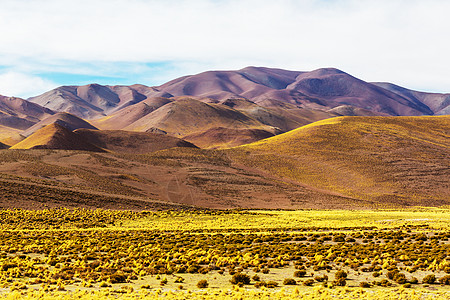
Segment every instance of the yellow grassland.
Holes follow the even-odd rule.
[[[267,211],[178,211],[142,212],[76,209],[20,210],[0,210],[0,299],[405,299],[448,299],[450,294],[449,284],[423,284],[422,279],[434,273],[439,281],[450,272],[449,248],[450,210],[441,208],[415,208],[402,210],[332,211],[327,210]],[[252,275],[252,284],[239,287],[230,283],[231,271]],[[405,274],[408,282],[417,277],[420,281],[408,286],[386,278],[393,268]],[[348,280],[346,287],[336,286],[333,279],[338,270],[347,270]],[[305,267],[306,277],[297,278],[297,285],[285,285],[282,280],[291,277],[294,272]],[[267,282],[272,281],[278,284],[275,288],[255,287],[254,274]],[[196,283],[205,278],[211,285],[207,288],[197,288]],[[381,273],[376,276],[365,269],[374,267]],[[318,282],[316,275],[328,276],[328,281]],[[114,282],[114,276],[123,276],[123,282]],[[364,282],[370,282],[370,287],[364,288],[358,286]],[[392,286],[377,286],[383,280]],[[313,286],[305,286],[309,279]],[[219,268],[207,269],[206,265]],[[184,265],[188,270],[180,271]]]

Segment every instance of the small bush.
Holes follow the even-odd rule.
[[[304,280],[303,285],[308,286],[312,286],[314,284],[314,280],[313,279],[309,279],[305,281]]]
[[[447,276],[444,276],[439,279],[439,283],[445,285],[450,285],[450,275],[445,275]]]
[[[406,283],[402,285],[404,286],[402,287],[407,288],[411,288],[412,287],[411,283]]]
[[[252,277],[252,280],[258,282],[256,281],[260,281],[260,277],[256,274]]]
[[[403,284],[407,282],[405,274],[401,273],[397,273],[398,274],[395,274],[393,279],[395,279],[393,280],[399,284]]]
[[[278,286],[278,283],[274,281],[269,281],[264,285],[268,288],[274,288]]]
[[[342,270],[338,270],[335,274],[335,278],[336,280],[343,279],[345,280],[347,277],[347,272],[346,272]]]
[[[208,284],[207,280],[203,279],[204,280],[200,280],[197,284],[197,287],[200,288],[207,288],[209,286],[209,282]]]
[[[363,288],[370,288],[371,286],[371,284],[367,282],[361,282],[359,286]]]
[[[434,274],[430,274],[430,275],[425,276],[422,281],[425,284],[434,284],[436,280],[436,278]]]
[[[262,270],[263,275],[264,274],[267,274],[271,271],[267,268],[266,268]]]
[[[326,282],[328,280],[328,276],[325,274],[322,276],[315,276],[314,279],[319,282]]]
[[[344,286],[346,285],[346,281],[345,278],[340,277],[340,278],[333,281],[333,285],[338,286]]]
[[[306,274],[306,270],[299,270],[294,272],[294,277],[304,277]]]
[[[128,277],[123,274],[111,274],[109,278],[111,283],[126,283],[127,279],[127,278]]]
[[[418,283],[418,279],[416,277],[412,277],[412,279],[410,281],[411,284],[417,284]]]
[[[295,280],[291,278],[285,278],[283,282],[283,285],[295,285],[297,284]]]
[[[231,280],[229,281],[233,284],[240,284],[238,283],[246,284],[250,284],[250,276],[246,274],[242,273],[237,273],[233,275]]]

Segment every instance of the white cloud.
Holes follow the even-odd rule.
[[[45,80],[37,76],[13,72],[7,72],[0,75],[0,95],[9,96],[13,96],[25,98],[36,95],[57,87],[57,84],[47,80]]]
[[[244,67],[248,65],[260,65],[299,70],[308,70],[321,67],[334,66],[368,81],[390,81],[411,87],[450,91],[450,55],[450,41],[447,37],[450,30],[447,13],[450,9],[450,1],[436,0],[413,0],[407,1],[380,0],[376,1],[354,0],[307,0],[303,1],[285,0],[278,1],[244,0],[168,0],[164,1],[148,0],[86,0],[72,1],[56,0],[32,1],[2,0],[0,12],[0,28],[9,29],[0,31],[0,65],[37,73],[36,65],[48,70],[63,68],[65,63],[75,72],[83,63],[146,62],[170,61],[175,69],[146,77],[151,78],[165,78],[203,71],[209,69],[231,69]]]

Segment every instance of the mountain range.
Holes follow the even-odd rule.
[[[316,121],[337,116],[402,116],[445,115],[450,111],[450,94],[427,93],[410,90],[388,83],[368,83],[335,68],[326,68],[305,72],[256,67],[249,67],[236,71],[211,71],[175,79],[160,86],[150,87],[142,85],[120,86],[104,86],[96,84],[81,86],[62,86],[38,96],[27,99],[0,97],[0,141],[11,146],[44,125],[55,122],[61,111],[90,122],[90,128],[144,132],[156,132],[180,138],[185,137],[206,147],[214,148],[240,144],[240,135],[244,136],[242,143],[285,132]],[[219,134],[225,129],[234,129],[226,134]],[[68,126],[72,130],[80,127]],[[85,124],[79,128],[87,128]]]
[[[175,79],[159,86],[149,87],[144,85],[112,86],[93,84],[82,86],[63,86],[29,99],[0,96],[0,150],[0,181],[6,181],[0,195],[14,195],[15,186],[22,186],[31,180],[33,191],[19,204],[0,202],[0,207],[41,207],[43,199],[37,201],[35,189],[60,188],[84,196],[82,202],[62,202],[49,196],[44,205],[84,205],[88,207],[103,207],[99,199],[109,198],[107,207],[140,209],[160,203],[175,205],[193,205],[212,208],[359,208],[422,205],[432,206],[449,205],[450,125],[450,94],[428,93],[410,90],[390,83],[368,83],[332,67],[305,72],[266,68],[248,67],[237,71],[211,71]]]

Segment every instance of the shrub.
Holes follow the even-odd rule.
[[[328,280],[328,277],[325,273],[323,276],[315,276],[314,279],[319,282],[324,282]]]
[[[396,275],[395,273],[393,280],[394,278],[394,281],[400,284],[403,284],[407,282],[405,274],[401,273],[397,273]]]
[[[388,278],[388,279],[393,280],[395,279],[393,278],[397,275],[398,271],[399,270],[391,270],[393,271],[388,271],[386,275]]]
[[[372,273],[372,276],[375,277],[379,277],[381,274],[378,272],[376,271]]]
[[[440,283],[444,285],[450,285],[450,275],[446,275],[446,276],[441,277],[439,280]]]
[[[209,286],[209,282],[208,284],[207,280],[203,279],[204,280],[200,280],[197,284],[197,287],[200,288],[207,288]]]
[[[295,285],[297,284],[295,280],[291,278],[285,278],[283,282],[283,285]]]
[[[256,273],[252,278],[253,281],[260,281],[260,278]]]
[[[304,277],[306,274],[306,270],[299,270],[294,272],[294,277]]]
[[[340,279],[344,279],[344,281],[347,277],[347,272],[346,272],[342,270],[338,270],[335,274],[335,278],[336,280]]]
[[[304,280],[303,285],[308,286],[312,286],[314,284],[314,280],[313,279],[309,279],[305,281]]]
[[[370,288],[371,286],[371,284],[367,282],[361,282],[359,286],[363,288]]]
[[[174,283],[183,283],[184,282],[184,278],[183,278],[179,276],[175,279]]]
[[[410,281],[411,284],[417,284],[418,283],[418,279],[416,277],[412,277],[412,279]]]
[[[250,284],[250,276],[246,274],[242,273],[237,273],[233,275],[231,280],[229,281],[233,284],[240,284],[238,283],[246,284]]]
[[[436,278],[434,274],[430,274],[426,276],[425,276],[422,281],[425,284],[434,284],[436,280]]]
[[[267,268],[266,268],[262,270],[263,275],[264,274],[267,274],[271,271]]]
[[[333,281],[333,285],[338,286],[344,286],[346,285],[346,281],[345,278],[340,277],[340,278],[337,279]]]
[[[278,286],[278,283],[274,281],[269,281],[264,285],[268,288],[274,288]]]
[[[411,283],[407,283],[403,284],[403,287],[406,288],[411,288],[412,284],[411,286]]]
[[[123,274],[111,274],[109,278],[111,283],[125,283],[127,279],[127,277]]]

